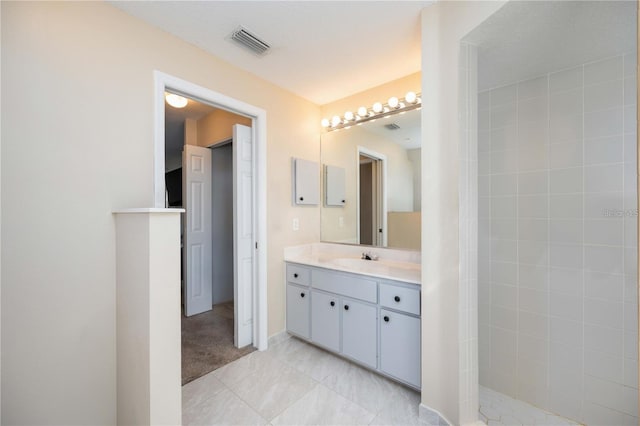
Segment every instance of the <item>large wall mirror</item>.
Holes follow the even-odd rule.
[[[404,112],[369,121],[343,129],[324,132],[321,137],[321,162],[323,166],[323,198],[321,214],[321,241],[420,250],[421,172],[421,116],[419,108]]]

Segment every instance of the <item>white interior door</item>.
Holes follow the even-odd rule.
[[[233,186],[234,220],[234,319],[235,326],[234,341],[236,347],[243,347],[252,343],[253,339],[253,314],[254,254],[254,237],[253,174],[253,157],[252,128],[236,124],[233,128],[233,168],[234,182]]]
[[[186,209],[184,224],[183,243],[184,248],[183,271],[185,315],[190,316],[207,311],[212,309],[212,230],[211,207],[211,153],[209,149],[191,145],[185,145],[183,153],[183,204]]]

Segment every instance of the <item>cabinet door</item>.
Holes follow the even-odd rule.
[[[325,206],[344,206],[346,202],[345,191],[345,169],[341,167],[325,165]]]
[[[294,200],[296,205],[317,205],[319,202],[319,192],[320,188],[319,171],[318,163],[300,159],[294,159],[294,174],[295,198]]]
[[[336,296],[314,291],[312,291],[311,308],[311,340],[315,343],[334,351],[339,352],[340,348],[340,343],[339,302]]]
[[[419,388],[421,383],[420,351],[421,353],[420,318],[381,309],[380,314],[380,370],[403,381]]]
[[[305,338],[309,339],[310,301],[309,289],[290,284],[287,284],[287,297],[286,301],[287,319],[286,317],[287,331]]]
[[[342,299],[342,353],[347,356],[356,360],[373,368],[377,368],[377,310],[375,306],[370,305],[347,299]]]

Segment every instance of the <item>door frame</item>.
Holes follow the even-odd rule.
[[[357,146],[356,159],[356,182],[357,182],[356,189],[356,219],[357,241],[360,242],[360,156],[363,155],[372,158],[381,162],[381,167],[378,176],[378,196],[380,200],[379,205],[380,208],[378,213],[381,217],[379,220],[383,229],[381,245],[376,245],[376,247],[387,247],[387,159],[386,155],[374,151],[362,146]],[[377,232],[376,234],[376,242],[378,239]]]
[[[266,185],[267,179],[266,166],[266,111],[257,107],[206,88],[159,71],[154,71],[154,202],[155,208],[165,208],[165,187],[164,164],[165,125],[164,114],[165,103],[164,92],[168,90],[231,112],[252,118],[253,162],[253,186],[255,190],[253,198],[255,250],[253,294],[253,313],[254,323],[252,344],[259,350],[266,350],[268,345],[267,318],[267,252]]]

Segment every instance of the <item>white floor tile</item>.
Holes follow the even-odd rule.
[[[364,425],[369,424],[375,415],[324,386],[318,383],[312,390],[271,421],[272,425]]]
[[[212,397],[197,404],[188,409],[183,411],[183,426],[208,425],[264,425],[268,422],[260,416],[249,406],[225,387],[219,392]]]
[[[188,411],[193,407],[214,396],[225,389],[227,387],[219,381],[212,372],[187,384],[182,387],[182,403],[183,411]]]

